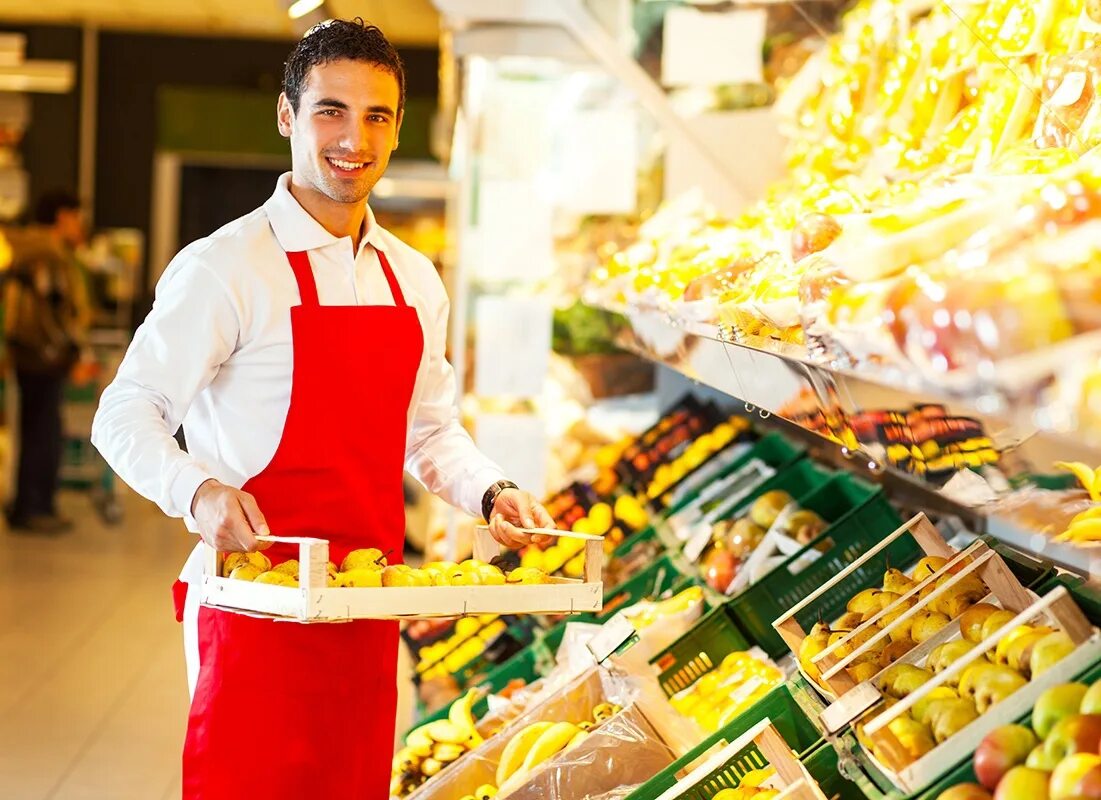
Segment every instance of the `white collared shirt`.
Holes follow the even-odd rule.
[[[424,348],[409,409],[406,469],[435,494],[474,515],[480,515],[480,500],[490,485],[504,477],[499,467],[479,452],[458,419],[454,373],[445,358],[449,305],[445,289],[431,261],[378,226],[368,206],[366,234],[356,254],[349,237],[337,238],[325,230],[289,193],[289,172],[280,177],[273,195],[262,207],[184,248],[171,262],[157,286],[154,307],[137,332],[113,382],[104,391],[93,424],[91,440],[117,474],[134,489],[197,530],[188,513],[197,487],[210,477],[237,488],[264,469],[275,453],[289,408],[292,370],[292,338],[289,308],[299,304],[299,291],[285,252],[308,251],[321,305],[394,305],[374,247],[385,252],[406,299],[418,314],[424,335]],[[181,450],[172,436],[182,422],[189,453]]]

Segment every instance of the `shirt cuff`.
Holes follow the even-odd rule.
[[[215,478],[198,464],[190,464],[182,469],[176,476],[170,487],[170,496],[178,514],[186,519],[191,518],[194,497],[200,485],[206,481]]]

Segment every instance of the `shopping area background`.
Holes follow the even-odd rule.
[[[178,249],[261,205],[291,161],[274,119],[285,57],[296,38],[328,16],[365,16],[399,46],[408,82],[401,145],[370,201],[379,223],[434,261],[452,301],[449,344],[464,425],[511,479],[541,495],[560,527],[600,539],[605,561],[595,609],[580,615],[490,613],[404,625],[392,791],[395,797],[481,798],[488,783],[543,797],[722,798],[773,800],[781,790],[849,800],[969,800],[1095,797],[1082,772],[1101,768],[1096,719],[1054,733],[1056,718],[1101,711],[1082,696],[1098,674],[1101,411],[1098,250],[1101,12],[1081,0],[742,4],[664,0],[367,0],[96,4],[48,0],[0,6],[0,257],[3,328],[0,440],[0,798],[177,798],[188,703],[181,634],[169,591],[195,540],[118,480],[87,440],[98,398],[151,306],[159,276]],[[407,563],[417,566],[469,558],[476,525],[406,479]],[[504,563],[587,585],[583,540],[564,539]],[[823,709],[854,685],[875,686],[890,706],[825,736]],[[943,673],[986,644],[995,670],[988,679]],[[278,698],[279,675],[265,678],[252,703]],[[985,734],[1013,720],[1032,727],[999,734],[983,752]],[[555,740],[536,748],[535,726],[555,724]]]

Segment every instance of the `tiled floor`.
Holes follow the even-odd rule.
[[[194,541],[178,521],[164,518],[155,507],[129,493],[123,494],[124,522],[115,528],[102,524],[85,495],[68,493],[62,497],[63,512],[79,522],[77,530],[59,538],[14,536],[0,526],[0,800],[162,800],[180,797],[180,754],[188,706],[180,628],[172,614],[170,587]],[[399,701],[399,730],[405,730],[410,712],[410,699],[405,692]]]

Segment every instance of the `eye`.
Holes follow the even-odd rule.
[[[319,115],[333,117],[338,116],[339,112],[337,109],[330,109],[323,109],[319,111]]]
[[[379,114],[373,114],[368,117],[369,121],[377,123],[384,123],[388,122],[388,118],[386,116]]]

